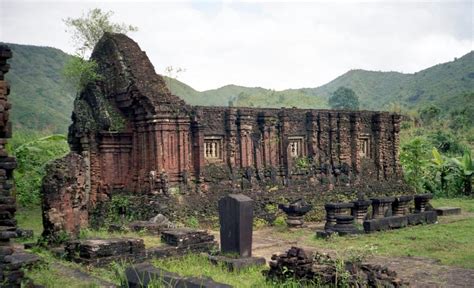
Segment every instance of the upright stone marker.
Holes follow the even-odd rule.
[[[252,239],[253,213],[253,200],[250,198],[242,194],[229,194],[229,195],[219,200],[220,239],[221,241],[221,251],[225,253],[238,253],[242,257],[251,257]]]

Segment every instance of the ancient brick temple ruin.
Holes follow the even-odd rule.
[[[122,34],[105,34],[93,51],[92,57],[98,64],[101,79],[88,85],[75,100],[69,137],[72,153],[51,165],[43,186],[44,200],[45,226],[71,231],[87,224],[88,212],[99,203],[107,201],[119,190],[135,194],[145,194],[167,196],[160,201],[174,202],[179,195],[180,207],[208,211],[216,207],[218,197],[240,189],[248,194],[257,193],[253,198],[269,201],[275,196],[306,195],[317,198],[329,191],[344,191],[352,196],[355,188],[381,193],[389,193],[402,187],[400,164],[398,158],[400,116],[384,112],[319,110],[305,109],[279,109],[190,106],[169,90],[163,77],[157,74],[147,56],[133,40]]]
[[[23,279],[24,273],[21,268],[23,263],[14,263],[16,260],[14,254],[15,250],[10,240],[17,237],[15,216],[16,208],[16,201],[12,194],[13,182],[13,171],[16,167],[16,161],[14,157],[9,157],[6,149],[7,139],[11,137],[11,122],[9,122],[9,112],[11,105],[8,101],[8,96],[10,92],[10,88],[7,82],[4,78],[10,67],[6,60],[12,57],[12,53],[9,47],[4,45],[0,45],[0,286],[5,287],[20,287]]]

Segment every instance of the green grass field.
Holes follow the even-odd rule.
[[[286,229],[273,229],[272,235],[286,239],[298,239],[300,244],[311,247],[315,250],[350,251],[361,254],[368,253],[385,256],[418,256],[439,259],[442,264],[474,269],[474,214],[474,199],[460,198],[456,199],[434,199],[432,203],[434,207],[449,206],[462,207],[463,214],[458,216],[440,217],[438,224],[416,226],[383,232],[346,237],[332,237],[328,240],[315,238],[314,231],[306,230],[290,231]],[[266,282],[263,276],[261,267],[255,267],[236,272],[229,272],[223,267],[213,265],[208,262],[205,256],[194,254],[179,258],[163,259],[155,259],[151,262],[157,267],[186,276],[210,277],[215,281],[225,283],[239,287],[299,287],[297,283],[291,282],[280,284]],[[123,279],[123,272],[128,263],[114,263],[104,268],[93,268],[71,263],[65,260],[56,258],[48,251],[35,248],[34,252],[43,258],[43,264],[31,270],[27,271],[27,275],[37,283],[49,287],[100,287],[93,281],[77,281],[71,282],[69,275],[59,268],[56,264],[85,272],[98,278],[119,285]],[[40,209],[20,209],[17,214],[19,225],[24,228],[33,229],[38,236],[41,231],[41,214]],[[142,235],[138,233],[110,234],[103,231],[85,230],[82,237],[116,237],[123,236],[144,238],[147,247],[160,245],[159,237]],[[341,253],[342,257],[348,255]]]
[[[439,217],[439,223],[430,225],[414,226],[396,230],[346,237],[333,237],[329,240],[317,238],[313,235],[307,235],[304,241],[307,245],[326,249],[339,250],[339,251],[350,248],[358,249],[367,248],[371,248],[375,254],[387,256],[421,256],[440,260],[442,264],[474,269],[474,215],[465,215],[474,212],[474,199],[462,198],[455,199],[435,199],[431,202],[434,207],[451,206],[461,207],[463,212],[461,216]],[[296,234],[292,237],[296,238],[300,236]]]

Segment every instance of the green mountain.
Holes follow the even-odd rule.
[[[13,58],[9,60],[11,68],[6,77],[11,87],[10,100],[12,104],[11,117],[15,130],[23,130],[27,129],[39,131],[46,131],[50,133],[65,133],[69,125],[72,109],[72,104],[75,96],[72,89],[67,86],[62,77],[62,70],[64,65],[71,56],[55,48],[13,44],[8,44],[13,53]]]
[[[428,104],[433,104],[442,107],[447,105],[453,108],[453,100],[456,106],[463,105],[464,94],[474,92],[474,51],[471,52],[453,61],[437,65],[413,74],[405,74],[397,72],[384,72],[360,70],[352,70],[326,84],[316,88],[291,89],[278,91],[256,87],[252,88],[233,85],[228,85],[218,89],[199,92],[181,82],[174,79],[168,79],[171,89],[175,94],[180,96],[191,104],[208,105],[228,105],[230,100],[235,106],[267,107],[328,108],[327,100],[333,91],[342,86],[353,89],[360,98],[361,106],[368,110],[389,110],[398,107],[404,110],[412,110]]]
[[[397,107],[407,110],[413,110],[428,104],[435,104],[447,111],[460,110],[466,102],[473,101],[472,97],[474,90],[474,52],[472,51],[462,57],[450,62],[437,65],[413,74],[406,74],[395,72],[380,72],[360,70],[352,70],[326,84],[316,88],[291,89],[279,91],[257,87],[248,87],[229,85],[216,89],[201,92],[175,79],[165,77],[172,92],[193,105],[268,107],[328,108],[327,100],[331,93],[341,86],[353,89],[360,98],[361,107],[370,110],[390,110]],[[65,133],[69,124],[74,94],[62,79],[61,72],[64,65],[71,56],[55,48],[12,44],[7,44],[12,48],[14,55],[10,62],[12,70],[6,75],[11,84],[12,120],[16,129],[32,129],[42,131]]]
[[[379,72],[360,70],[353,70],[346,73],[332,81],[322,86],[315,88],[304,89],[308,93],[314,95],[318,95],[327,99],[331,93],[341,86],[345,86],[354,90],[361,100],[361,106],[370,109],[388,109],[391,104],[397,103],[409,109],[431,104],[439,105],[443,106],[451,101],[453,97],[459,97],[464,94],[474,92],[474,51],[471,52],[453,61],[437,65],[412,74],[404,74],[396,72]]]

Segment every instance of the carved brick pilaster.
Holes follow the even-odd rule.
[[[357,175],[359,175],[361,171],[360,170],[361,161],[359,153],[359,138],[361,131],[360,117],[359,113],[355,112],[350,113],[351,130],[350,128],[351,142],[351,158],[352,168],[353,172]]]
[[[351,166],[351,157],[352,157],[350,132],[351,130],[350,116],[349,112],[340,112],[339,115],[338,135],[339,141],[339,159],[340,163],[344,163]]]
[[[289,120],[288,113],[285,108],[281,110],[278,115],[279,119],[280,149],[280,167],[281,171],[285,177],[289,177],[289,174],[291,170],[292,160],[288,152],[288,148],[289,142],[288,138],[289,126],[290,125]]]
[[[312,159],[319,160],[318,141],[318,133],[319,135],[318,126],[318,116],[316,112],[312,111],[311,112],[307,112],[307,138],[308,156],[312,158]]]
[[[252,136],[252,132],[254,120],[250,114],[242,110],[238,110],[238,117],[237,121],[238,127],[238,136],[240,149],[241,161],[241,167],[243,168],[252,166],[254,162],[253,155],[253,142],[251,138]]]
[[[226,142],[227,146],[226,147],[227,151],[226,155],[227,157],[227,161],[230,167],[235,167],[236,163],[238,163],[237,156],[238,139],[237,116],[237,109],[231,108],[226,111],[226,118],[225,122],[226,132]]]

